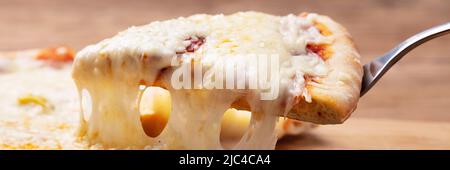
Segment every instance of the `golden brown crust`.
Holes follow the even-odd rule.
[[[330,32],[327,36],[333,40],[327,48],[333,52],[325,61],[331,71],[326,77],[314,80],[315,82],[309,82],[306,87],[312,98],[311,104],[302,99],[298,104],[296,104],[287,116],[294,119],[321,124],[334,124],[343,123],[350,115],[356,107],[359,97],[363,72],[361,63],[360,62],[360,57],[348,32],[342,26],[326,16],[319,16],[316,17],[316,22],[323,26]]]

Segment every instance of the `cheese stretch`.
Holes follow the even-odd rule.
[[[219,139],[221,120],[224,113],[236,100],[243,100],[251,107],[252,116],[248,129],[242,138],[232,149],[274,149],[276,142],[275,126],[279,116],[287,113],[295,103],[295,98],[301,97],[310,102],[310,97],[305,87],[305,76],[317,77],[326,76],[328,70],[325,62],[315,54],[308,51],[306,47],[307,43],[322,43],[327,41],[314,26],[314,13],[302,18],[292,15],[281,17],[253,12],[242,12],[230,15],[196,15],[189,17],[151,23],[143,26],[133,27],[97,44],[86,47],[77,54],[74,62],[72,74],[81,98],[85,92],[91,102],[91,108],[82,110],[79,135],[92,144],[101,144],[106,147],[117,148],[178,149],[223,149]],[[155,137],[147,137],[141,125],[139,107],[142,92],[149,86],[162,86],[169,91],[172,99],[172,108],[168,122],[161,134]],[[198,64],[201,68],[199,73],[204,78],[198,81],[189,82],[190,88],[180,87],[174,81],[186,80],[184,76],[177,77],[182,70],[180,66],[187,66],[189,73],[199,74],[192,68]],[[218,86],[218,70],[223,69],[224,61],[235,60],[239,63],[250,63],[244,67],[233,67],[227,68],[238,73],[233,76],[223,75],[223,88],[206,88]],[[268,79],[273,80],[268,88],[252,87],[251,81],[260,74],[261,70],[275,70],[275,74],[268,73]],[[258,62],[253,56],[258,60],[266,56],[276,56],[264,65],[251,65]],[[241,88],[227,88],[226,82],[244,82]],[[269,100],[260,98],[269,91],[277,92]],[[205,81],[208,77],[215,81]]]

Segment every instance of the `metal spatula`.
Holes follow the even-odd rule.
[[[450,22],[445,24],[441,25],[428,29],[413,36],[404,41],[394,48],[382,56],[379,57],[364,65],[363,67],[364,73],[362,81],[362,85],[360,94],[361,98],[366,92],[370,90],[373,85],[376,84],[379,79],[397,62],[410,51],[416,47],[430,40],[443,35],[450,33]]]

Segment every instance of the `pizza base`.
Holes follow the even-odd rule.
[[[312,97],[312,102],[310,103],[303,100],[293,107],[292,111],[288,116],[289,118],[311,122],[319,124],[339,124],[344,122],[350,115],[356,107],[359,99],[363,72],[362,65],[360,61],[360,56],[356,49],[351,37],[347,30],[339,24],[326,16],[318,15],[316,21],[326,26],[331,35],[327,36],[333,39],[333,41],[329,47],[333,52],[331,56],[327,58],[325,62],[331,70],[327,76],[318,80],[317,85],[316,83],[306,86]]]

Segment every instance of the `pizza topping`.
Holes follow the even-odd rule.
[[[304,19],[306,18],[301,18],[291,14],[285,17],[282,17],[280,21],[280,32],[283,36],[283,40],[285,44],[293,55],[304,54],[306,53],[306,45],[310,43],[314,43],[321,42],[325,41],[325,37],[322,36],[319,31],[314,25],[312,20]]]
[[[183,52],[178,52],[178,54],[181,54],[186,52],[190,53],[194,52],[201,47],[202,44],[203,46],[204,41],[204,37],[202,37],[192,36],[185,40],[186,44],[190,44],[185,48],[185,51]]]
[[[293,15],[289,15],[281,19],[280,24],[280,32],[283,36],[284,43],[290,50],[291,55],[289,62],[285,63],[281,69],[283,73],[288,75],[282,77],[288,77],[292,80],[288,84],[288,89],[290,94],[287,100],[288,107],[296,104],[299,100],[299,96],[303,96],[306,102],[311,102],[311,97],[305,87],[309,80],[306,80],[305,77],[321,77],[327,75],[328,69],[324,61],[327,54],[325,50],[326,46],[323,42],[327,42],[327,38],[325,38],[314,24],[314,14],[303,13],[298,17]],[[321,45],[314,45],[319,44]]]
[[[38,60],[43,60],[55,62],[68,62],[73,60],[74,56],[75,53],[73,49],[69,48],[70,47],[60,46],[62,47],[57,47],[47,48],[40,51],[35,57]]]
[[[308,51],[317,54],[322,60],[326,60],[331,55],[331,51],[330,50],[329,45],[325,44],[307,44],[307,47],[306,47]]]
[[[54,110],[54,107],[45,97],[37,95],[36,95],[29,94],[22,97],[18,98],[17,102],[21,105],[25,105],[32,104],[40,106],[42,108],[42,112],[46,113],[50,111]]]
[[[332,33],[328,28],[328,27],[323,24],[318,22],[314,22],[315,27],[319,30],[322,35],[326,36],[330,36]]]

